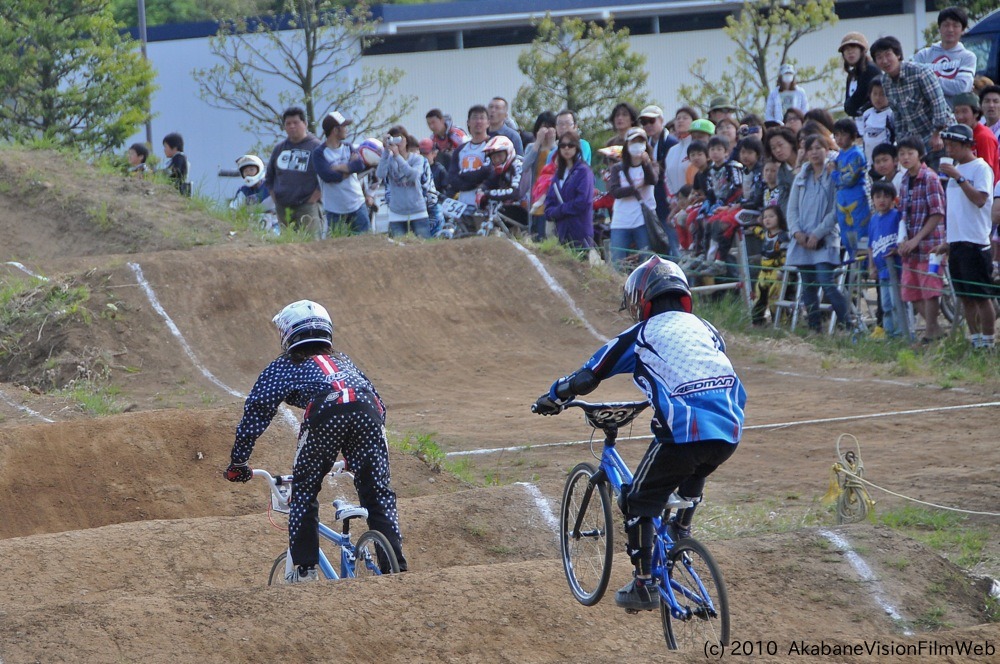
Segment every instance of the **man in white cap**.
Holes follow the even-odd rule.
[[[796,108],[803,113],[809,110],[807,94],[797,86],[795,67],[789,63],[785,63],[780,66],[777,86],[772,90],[767,99],[764,121],[782,123],[786,111],[790,108]]]
[[[665,122],[662,109],[655,105],[649,105],[641,110],[639,117],[640,124],[647,134],[649,144],[653,152],[653,159],[659,164],[658,177],[654,190],[657,217],[666,232],[670,245],[669,250],[672,257],[679,257],[680,247],[676,232],[672,225],[667,223],[670,207],[665,180],[665,160],[668,150],[679,142],[664,129]]]
[[[358,174],[366,168],[360,159],[351,159],[354,149],[352,145],[346,141],[351,120],[338,111],[332,111],[323,118],[322,125],[325,142],[313,151],[313,161],[323,192],[323,203],[329,230],[342,227],[353,234],[368,233],[370,225],[368,203]]]

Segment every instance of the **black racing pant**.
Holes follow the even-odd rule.
[[[680,496],[690,499],[702,496],[707,477],[713,472],[735,452],[738,445],[720,440],[709,440],[680,444],[668,440],[656,439],[648,448],[635,473],[632,484],[623,488],[622,509],[626,516],[656,517],[660,515],[671,493],[676,490]]]
[[[318,516],[319,504],[317,499],[324,477],[331,469],[339,453],[343,453],[348,469],[355,474],[354,483],[362,506],[369,511],[368,527],[384,534],[392,545],[402,572],[408,569],[402,549],[402,540],[394,491],[390,487],[389,454],[381,415],[374,405],[366,401],[339,403],[325,401],[325,395],[319,395],[307,411],[293,469],[293,483],[289,520],[289,545],[294,565],[308,567],[317,565],[319,554]]]

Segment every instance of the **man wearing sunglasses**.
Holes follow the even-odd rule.
[[[678,143],[677,139],[672,136],[665,129],[665,122],[662,109],[654,105],[650,105],[643,108],[639,116],[639,121],[648,136],[648,142],[653,152],[653,158],[659,165],[657,182],[654,188],[657,218],[664,229],[670,244],[669,251],[671,257],[677,257],[681,254],[676,229],[667,221],[670,209],[665,181],[665,161],[666,155],[670,148]]]

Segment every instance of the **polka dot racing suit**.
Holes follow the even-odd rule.
[[[257,439],[267,428],[282,402],[305,409],[293,470],[293,482],[289,520],[289,543],[293,562],[298,566],[311,567],[318,564],[318,496],[324,476],[329,472],[339,453],[343,453],[348,467],[355,475],[354,483],[362,506],[369,510],[368,525],[386,536],[392,545],[402,572],[408,568],[402,551],[395,492],[390,487],[388,448],[384,430],[385,408],[374,386],[346,355],[334,353],[330,355],[317,355],[296,363],[286,354],[273,361],[259,376],[245,403],[244,414],[238,427],[231,457],[234,463],[247,463]]]

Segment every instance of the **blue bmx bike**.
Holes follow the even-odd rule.
[[[353,505],[344,500],[339,499],[332,502],[335,509],[335,520],[343,524],[339,533],[321,522],[318,526],[320,538],[330,542],[340,549],[339,567],[337,569],[320,546],[318,570],[320,577],[329,580],[375,576],[399,572],[398,562],[390,543],[383,533],[373,530],[366,531],[353,543],[350,532],[351,520],[368,518],[368,509]],[[273,476],[265,470],[253,469],[253,476],[265,479],[269,485],[271,497],[269,511],[288,514],[293,475]],[[290,583],[296,571],[287,549],[274,560],[268,579],[268,586]],[[341,460],[336,462],[330,474],[335,477],[343,475],[353,480],[353,474],[345,470],[345,462]]]
[[[614,518],[622,515],[612,504],[612,496],[620,496],[623,484],[630,484],[634,477],[615,447],[619,428],[628,425],[649,406],[649,402],[591,403],[575,400],[564,405],[582,409],[589,426],[605,433],[602,452],[598,455],[592,443],[592,452],[600,463],[596,468],[590,463],[580,463],[570,471],[563,494],[560,517],[560,547],[565,574],[574,597],[584,606],[593,606],[601,600],[609,584],[614,548]],[[730,621],[727,591],[721,572],[706,547],[693,538],[672,539],[668,521],[671,510],[692,507],[691,503],[673,493],[660,517],[653,519],[656,534],[653,547],[652,572],[660,599],[660,614],[664,636],[669,649],[702,652],[706,646],[729,643]]]

